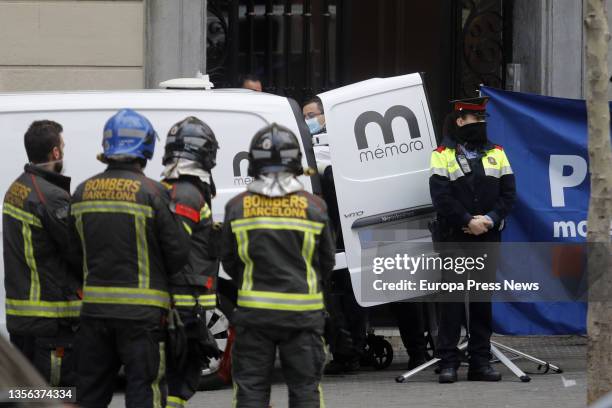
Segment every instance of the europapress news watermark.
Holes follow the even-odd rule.
[[[588,283],[586,268],[586,244],[542,243],[459,243],[429,244],[409,242],[380,242],[363,249],[361,281],[362,300],[370,302],[383,302],[404,300],[461,302],[467,297],[473,301],[503,301],[526,302],[551,301],[587,301]]]
[[[480,256],[446,256],[421,254],[417,256],[412,256],[405,253],[389,257],[374,257],[372,264],[372,272],[379,277],[373,281],[372,286],[375,291],[407,291],[416,294],[425,293],[443,295],[450,301],[454,300],[455,296],[446,296],[456,293],[462,293],[466,291],[476,292],[478,295],[490,292],[511,291],[540,291],[539,282],[519,282],[505,279],[501,282],[492,281],[494,274],[486,269],[493,267],[487,262],[488,254],[484,253]],[[386,281],[384,273],[403,272],[411,277]],[[418,274],[421,276],[416,279],[411,278]],[[465,274],[466,278],[462,279]]]

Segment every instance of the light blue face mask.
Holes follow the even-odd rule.
[[[314,135],[320,132],[323,128],[316,117],[314,117],[305,120],[311,134],[312,135]]]

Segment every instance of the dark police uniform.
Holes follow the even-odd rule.
[[[73,330],[77,325],[81,302],[77,293],[81,285],[81,272],[70,262],[74,255],[70,252],[68,217],[70,198],[70,178],[27,164],[23,174],[11,184],[4,198],[3,209],[3,232],[7,327],[11,341],[36,367],[51,386],[74,386],[73,360]]]
[[[108,406],[114,393],[115,374],[123,363],[127,381],[126,402],[127,407],[162,407],[165,401],[165,339],[164,323],[170,303],[168,281],[186,263],[189,247],[188,236],[170,210],[170,195],[164,186],[148,178],[133,164],[110,163],[106,171],[87,180],[78,187],[74,195],[71,210],[71,220],[82,244],[82,262],[85,279],[81,325],[77,340],[79,348],[77,402],[84,407]]]
[[[499,242],[501,238],[500,230],[506,217],[515,203],[515,180],[510,164],[502,147],[488,142],[479,148],[475,158],[467,159],[463,153],[462,147],[453,140],[447,139],[431,154],[431,166],[430,189],[433,204],[438,214],[442,227],[447,233],[444,240],[450,243],[457,243],[451,251],[454,256],[481,256],[478,248],[480,243]],[[470,335],[468,349],[470,357],[470,370],[488,366],[490,357],[490,338],[492,331],[491,303],[486,301],[469,303],[469,329]],[[442,302],[440,308],[439,335],[436,354],[442,359],[440,368],[458,367],[459,363],[457,345],[464,316],[464,303]],[[462,228],[467,226],[473,215],[488,215],[495,225],[487,232],[478,236],[463,233]],[[494,279],[497,261],[494,247],[486,246],[488,253],[485,270],[489,279]],[[471,171],[466,173],[458,160],[458,154],[467,160]],[[465,275],[458,275],[451,271],[451,279],[465,279]]]
[[[206,325],[205,310],[215,309],[216,303],[216,283],[219,264],[212,235],[211,193],[209,185],[203,182],[197,177],[184,175],[176,179],[169,179],[162,181],[170,193],[174,212],[178,215],[183,226],[191,237],[188,262],[181,271],[170,278],[170,289],[173,302],[185,327],[187,338],[187,351],[184,367],[173,367],[172,361],[168,365],[168,384],[169,394],[166,407],[182,408],[197,390],[205,357],[200,343],[201,337],[201,324]]]
[[[236,336],[232,357],[236,407],[260,408],[269,406],[271,376],[278,347],[285,378],[288,384],[290,407],[324,407],[320,384],[325,356],[323,340],[324,312],[323,287],[334,266],[335,250],[325,204],[321,199],[303,190],[280,197],[269,197],[251,192],[244,193],[231,200],[226,206],[223,233],[223,266],[239,288],[237,307],[234,317]]]

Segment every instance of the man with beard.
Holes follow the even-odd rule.
[[[32,363],[51,386],[74,386],[72,360],[72,345],[81,303],[77,294],[82,279],[80,269],[69,262],[72,257],[70,253],[68,220],[70,200],[70,178],[61,175],[64,155],[63,128],[59,123],[48,120],[40,120],[32,123],[26,133],[24,140],[29,163],[25,165],[24,173],[13,182],[6,193],[3,205],[3,236],[7,326],[11,341]]]
[[[485,268],[475,277],[480,281],[494,281],[497,262],[498,245],[486,244],[500,241],[505,218],[513,207],[516,197],[515,180],[510,164],[502,147],[488,140],[486,128],[486,105],[488,97],[453,101],[453,111],[446,119],[444,134],[445,138],[431,156],[430,191],[433,205],[438,215],[439,230],[447,256],[473,258],[484,256]],[[439,378],[439,383],[454,383],[457,379],[457,371],[460,361],[457,346],[460,336],[462,323],[466,320],[469,337],[468,347],[469,361],[468,381],[500,381],[501,374],[490,366],[490,339],[492,332],[492,313],[490,299],[485,293],[470,294],[469,318],[465,319],[464,293],[459,297],[446,298],[440,305],[439,334],[437,348],[441,371]],[[461,271],[448,271],[444,278],[451,281],[465,280],[468,274]]]

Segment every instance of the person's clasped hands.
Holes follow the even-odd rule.
[[[490,217],[482,215],[475,215],[470,221],[467,226],[462,228],[463,232],[467,234],[474,235],[480,235],[485,233],[492,228],[494,224]]]

